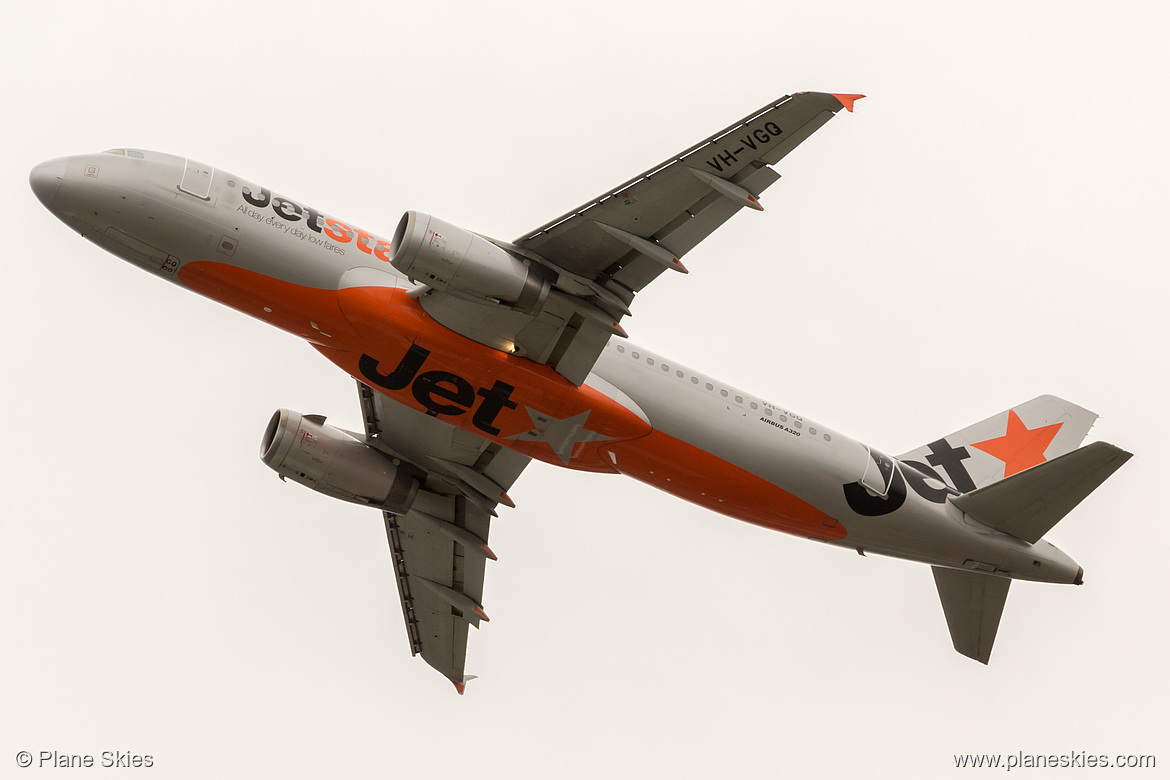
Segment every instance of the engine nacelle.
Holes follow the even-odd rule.
[[[527,264],[503,249],[478,235],[425,214],[408,210],[400,220],[391,243],[391,265],[412,279],[439,290],[503,302],[520,311],[530,312],[538,309],[548,294],[550,283],[539,266]]]
[[[404,513],[411,507],[419,490],[419,483],[404,466],[394,463],[389,457],[345,431],[325,424],[323,416],[307,415],[280,408],[274,413],[264,433],[260,454],[263,462],[282,476],[329,496],[361,505],[372,505],[394,513]]]

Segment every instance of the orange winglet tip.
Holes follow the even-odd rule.
[[[677,268],[680,271],[685,274],[689,274],[689,270],[676,258],[671,261]]]
[[[463,695],[465,690],[465,683],[452,681],[459,695]]]
[[[490,622],[490,618],[486,614],[480,607],[475,607],[474,611],[482,620],[486,622]]]
[[[499,561],[497,556],[486,544],[481,546],[481,549],[487,557],[494,561]]]
[[[514,502],[505,492],[500,492],[500,501],[511,508],[516,508],[516,504]]]
[[[621,327],[619,323],[613,321],[612,325],[615,330],[617,334],[624,338],[628,338],[628,334],[625,329]]]
[[[846,94],[830,93],[833,97],[837,99],[848,112],[852,113],[854,109],[854,102],[867,96],[860,94]]]

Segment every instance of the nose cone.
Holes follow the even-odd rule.
[[[29,177],[30,185],[35,195],[45,207],[52,211],[54,202],[65,174],[67,163],[67,158],[58,158],[41,164],[33,168]]]

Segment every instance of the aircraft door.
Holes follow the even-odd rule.
[[[183,175],[179,186],[180,190],[203,200],[210,200],[210,193],[211,185],[214,174],[214,168],[187,158],[185,164]]]

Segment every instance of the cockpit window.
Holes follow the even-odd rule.
[[[139,151],[128,149],[126,153],[128,157],[140,159],[144,159],[144,154]]]
[[[102,152],[108,154],[121,155],[125,155],[127,150],[121,149],[110,149]]]
[[[144,159],[144,154],[139,151],[131,149],[110,149],[102,153],[124,156],[127,156],[131,158]]]

